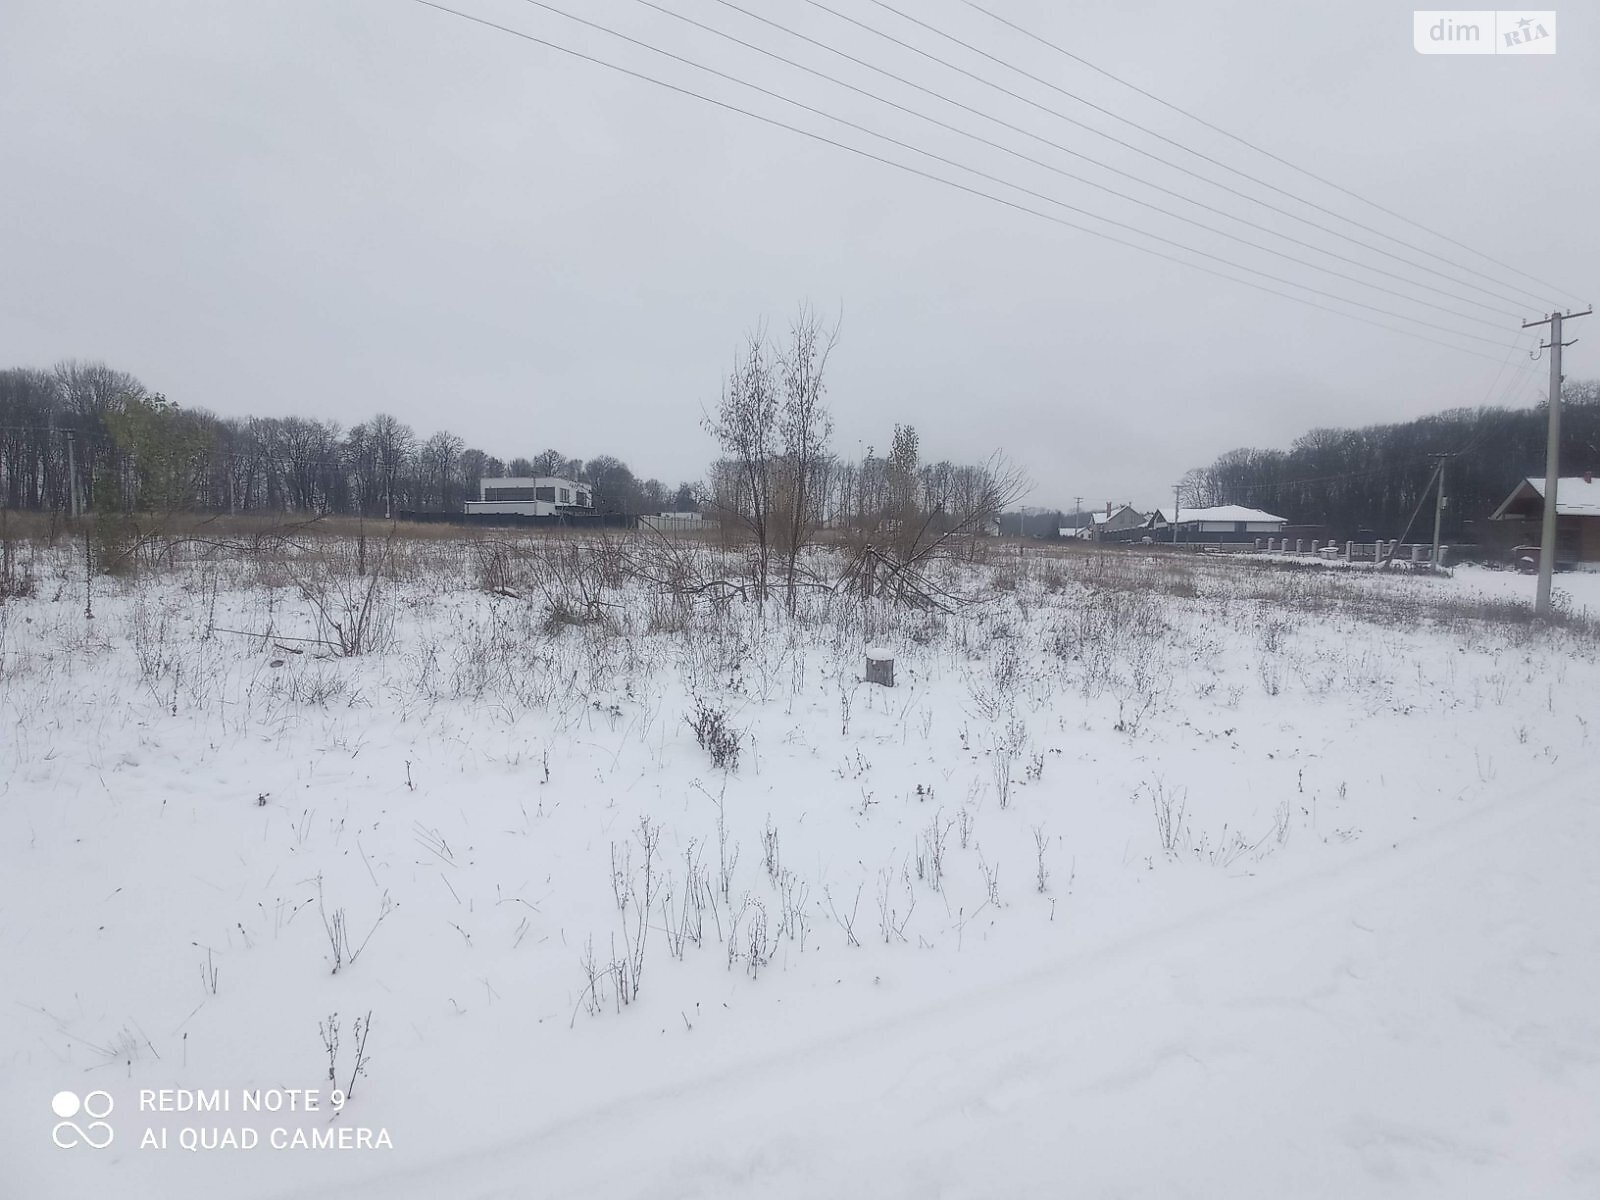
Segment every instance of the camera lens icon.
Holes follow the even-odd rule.
[[[114,1100],[108,1092],[96,1090],[79,1097],[74,1091],[59,1091],[51,1100],[51,1111],[60,1119],[52,1131],[52,1139],[59,1148],[72,1148],[81,1144],[98,1150],[110,1145],[114,1137],[113,1128],[103,1120],[114,1109]],[[90,1119],[86,1126],[80,1125],[74,1120],[80,1113]]]

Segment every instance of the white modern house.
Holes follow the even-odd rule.
[[[1199,542],[1253,541],[1257,536],[1281,536],[1288,522],[1286,518],[1235,504],[1203,508],[1178,508],[1176,518],[1177,540]],[[1157,510],[1150,518],[1147,526],[1156,540],[1170,540],[1173,527],[1169,510]]]
[[[465,504],[467,514],[521,515],[526,516],[553,516],[576,511],[585,512],[593,510],[592,489],[587,485],[562,476],[484,478],[480,482],[480,499]]]

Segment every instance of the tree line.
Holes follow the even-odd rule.
[[[1449,453],[1444,531],[1451,538],[1474,537],[1469,523],[1486,519],[1526,475],[1542,478],[1546,461],[1548,403],[1524,410],[1497,407],[1459,408],[1408,421],[1350,429],[1316,428],[1296,440],[1289,450],[1241,448],[1222,454],[1209,466],[1189,471],[1182,481],[1182,504],[1190,508],[1234,504],[1265,510],[1296,524],[1328,527],[1333,537],[1399,537],[1419,505],[1428,506],[1422,517],[1431,529],[1432,454]],[[1600,468],[1600,381],[1567,381],[1562,388],[1561,467],[1567,477]]]
[[[825,400],[825,369],[838,333],[802,306],[780,346],[761,325],[747,336],[716,406],[702,421],[720,450],[705,479],[667,487],[654,478],[639,479],[624,460],[609,454],[581,460],[552,449],[505,462],[445,430],[424,436],[386,412],[346,428],[337,421],[302,417],[223,417],[202,408],[182,408],[129,374],[99,362],[64,361],[49,369],[0,369],[0,501],[11,510],[98,513],[275,513],[390,517],[409,511],[461,511],[486,477],[555,475],[587,483],[597,511],[629,514],[705,511],[755,546],[755,578],[781,577],[791,602],[800,579],[802,554],[823,528],[839,531],[906,567],[960,534],[989,532],[991,523],[1026,490],[1023,475],[997,456],[982,464],[922,463],[915,428],[896,424],[887,455],[869,449],[859,462],[844,461],[831,451],[832,417]]]
[[[477,497],[480,478],[555,474],[588,482],[599,511],[634,513],[693,509],[697,488],[692,482],[670,487],[653,478],[639,479],[623,460],[607,454],[583,461],[554,450],[503,461],[445,430],[423,436],[392,415],[381,413],[346,429],[337,421],[298,417],[222,417],[200,408],[181,408],[131,375],[101,363],[67,360],[48,370],[21,368],[0,370],[0,496],[10,509],[71,511],[76,485],[78,510],[253,512],[387,516],[403,511],[460,511],[465,500]]]

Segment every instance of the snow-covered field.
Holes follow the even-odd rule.
[[[24,551],[35,594],[0,604],[0,1189],[5,1197],[435,1197],[1600,1196],[1600,820],[1593,803],[1600,717],[1600,576],[1560,577],[1565,620],[1548,629],[1527,620],[1530,579],[1464,568],[1450,578],[1305,570],[1139,552],[992,553],[987,564],[949,564],[947,584],[988,602],[948,615],[808,590],[797,608],[666,598],[597,551],[530,544],[491,562],[469,541],[398,541],[391,578],[368,591],[347,542],[326,538],[296,560],[221,554],[129,580],[96,579],[87,619],[80,557],[68,545]],[[74,1145],[51,1101],[61,1091],[109,1097],[110,1146]],[[336,621],[369,603],[365,653],[329,655],[314,600]],[[241,1112],[255,1089],[320,1089],[318,1112]],[[227,1112],[140,1111],[162,1089],[228,1100]],[[896,687],[862,683],[867,646],[894,650]],[[347,1149],[301,1146],[347,1129]]]

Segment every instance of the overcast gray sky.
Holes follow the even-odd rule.
[[[351,424],[383,409],[506,458],[554,446],[573,456],[620,455],[643,477],[699,478],[713,450],[698,424],[744,331],[763,317],[778,328],[802,299],[844,320],[829,380],[840,452],[886,445],[896,420],[917,425],[926,458],[974,459],[1003,448],[1037,481],[1031,504],[1159,503],[1180,473],[1238,445],[1285,445],[1310,427],[1403,418],[1454,405],[1532,402],[1548,369],[1525,355],[1359,309],[1460,350],[1373,328],[1058,225],[405,0],[4,0],[0,13],[0,365],[46,365],[63,356],[106,359],[181,404],[232,414],[320,416]],[[909,117],[665,17],[635,0],[552,0],[552,4],[1049,197],[1029,197],[591,31],[521,0],[442,0],[458,8],[1182,258],[1153,233],[1247,266],[1506,345],[1523,317],[1600,292],[1600,27],[1593,2],[1561,10],[1555,56],[1420,56],[1412,47],[1412,7],[1389,2],[1131,0],[1087,9],[1035,0],[984,0],[994,10],[1209,121],[1561,289],[1554,292],[1284,169],[949,0],[894,0],[930,24],[1262,181],[1232,176],[861,0],[826,0],[834,8],[1096,128],[1410,261],[1391,258],[1271,212],[941,66],[799,0],[740,0],[743,6],[1035,135],[1009,131],[705,0],[654,1],[1052,164],[1314,262],[1455,310],[1442,313],[1251,249]],[[1114,175],[1058,146],[1399,276],[1332,260]],[[1600,316],[1570,326],[1569,377],[1600,374]],[[1282,187],[1404,240],[1409,249],[1270,192]],[[1139,227],[1115,231],[1050,203],[1054,199]]]

